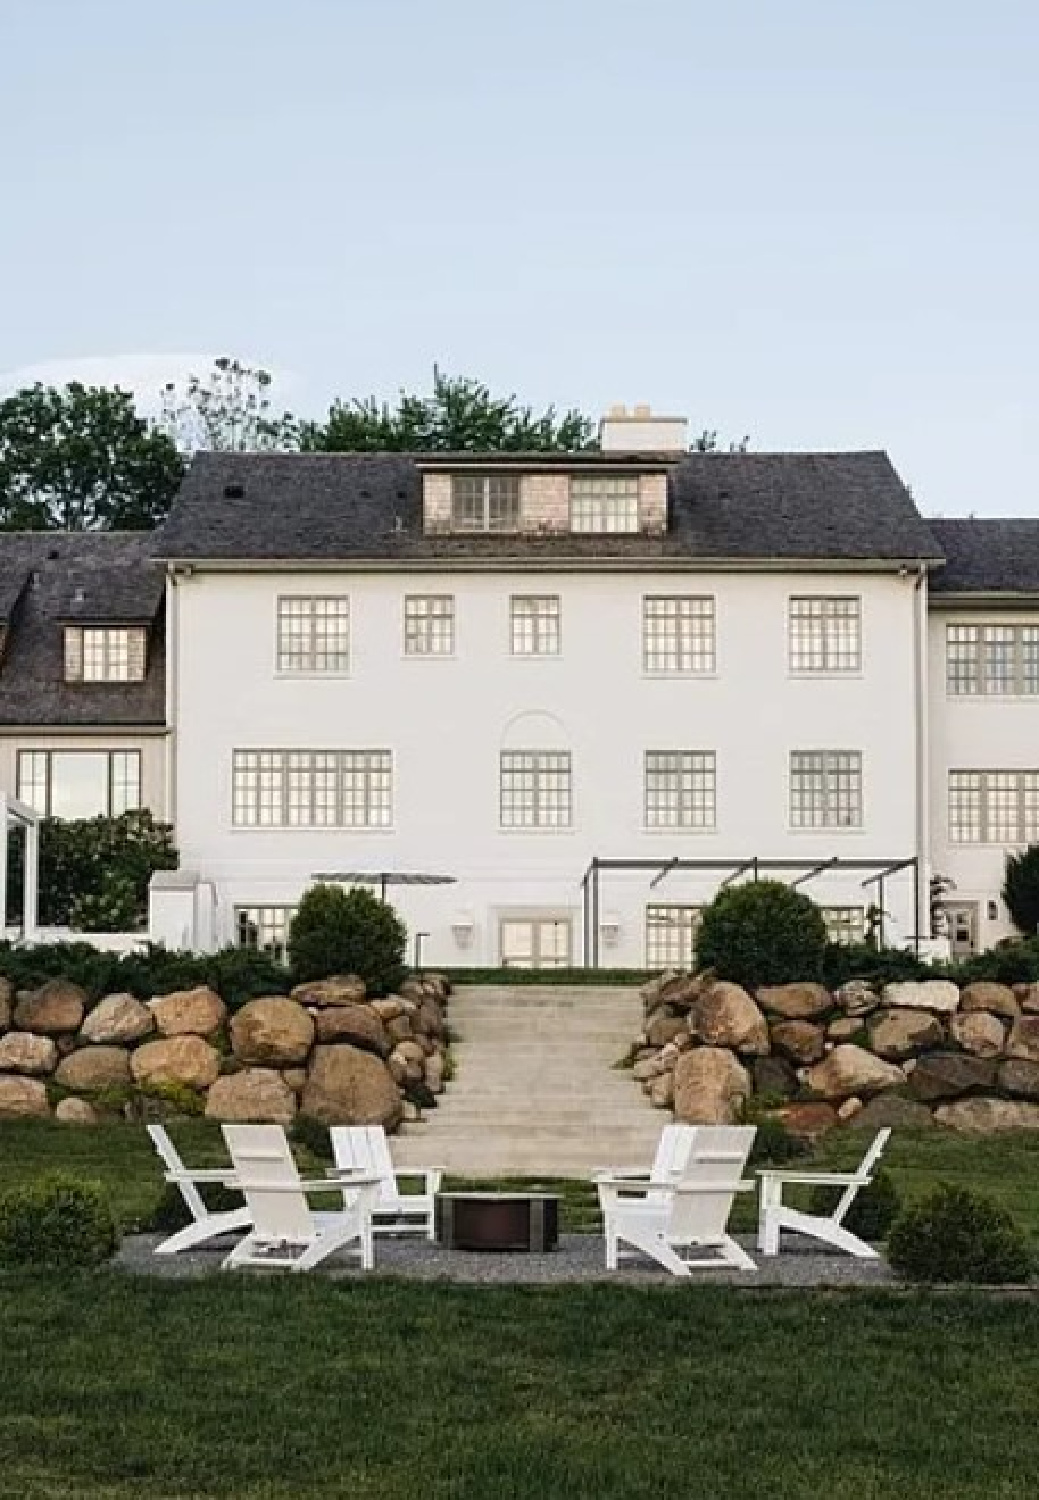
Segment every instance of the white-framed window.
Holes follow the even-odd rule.
[[[65,681],[70,682],[126,682],[143,681],[146,671],[146,629],[142,626],[90,626],[68,625],[64,631]]]
[[[19,750],[17,765],[17,797],[42,815],[66,819],[81,819],[102,816],[115,816],[141,808],[141,752],[137,750]]]
[[[411,656],[451,656],[455,646],[455,601],[453,595],[407,595],[404,602],[404,654]]]
[[[1039,625],[948,623],[946,629],[946,669],[947,691],[950,696],[1031,696],[1039,694]]]
[[[559,596],[512,595],[510,601],[511,651],[513,655],[526,656],[558,655],[561,648],[561,602]]]
[[[331,827],[386,828],[392,825],[392,756],[389,750],[234,750],[233,755],[233,825],[239,827]]]
[[[802,596],[789,598],[789,667],[793,673],[823,673],[858,672],[861,668],[861,605],[858,596]]]
[[[634,533],[639,531],[639,480],[637,475],[575,475],[570,477],[570,523],[572,532],[599,533]]]
[[[500,960],[502,967],[531,969],[568,968],[571,964],[571,919],[565,916],[545,916],[537,917],[502,917],[499,927]]]
[[[644,762],[644,814],[646,828],[688,828],[709,829],[715,827],[716,777],[716,759],[714,751],[646,751]]]
[[[502,751],[500,758],[500,823],[503,828],[564,828],[570,826],[572,814],[572,775],[571,754],[567,751]]]
[[[954,843],[988,843],[1008,846],[1039,841],[1039,770],[953,770],[949,772],[948,791],[949,838]]]
[[[348,596],[279,596],[277,603],[277,671],[283,674],[324,674],[343,675],[349,671],[350,617]]]
[[[460,531],[487,532],[505,532],[518,530],[520,523],[520,476],[516,474],[466,474],[454,474],[451,479],[452,513],[452,529]]]
[[[826,928],[828,940],[832,943],[854,944],[863,942],[865,937],[865,909],[860,906],[823,906],[820,908]]]
[[[715,603],[712,596],[645,596],[643,600],[643,667],[647,673],[670,675],[710,674],[714,672],[716,660]]]
[[[696,939],[702,919],[702,907],[693,905],[669,905],[651,904],[646,907],[646,967],[651,970],[664,969],[691,970],[696,967]]]
[[[296,906],[274,905],[255,905],[251,906],[236,906],[234,910],[236,941],[239,948],[249,948],[264,952],[280,962],[286,960],[289,929],[296,912]]]
[[[861,751],[812,750],[790,752],[790,825],[795,828],[849,828],[862,826],[863,814]]]

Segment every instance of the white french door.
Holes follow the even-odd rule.
[[[502,967],[513,967],[534,969],[571,967],[571,923],[569,917],[535,917],[531,918],[503,918],[500,924],[500,959]]]

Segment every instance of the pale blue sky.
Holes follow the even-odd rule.
[[[1039,3],[1012,0],[455,0],[0,0],[0,372],[77,359],[161,355],[144,380],[181,353],[241,353],[285,373],[295,409],[318,415],[331,396],[427,385],[433,361],[539,403],[576,404],[594,415],[612,401],[647,401],[761,448],[886,447],[926,511],[1039,514],[1035,438],[1039,385]]]

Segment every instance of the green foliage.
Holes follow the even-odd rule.
[[[828,943],[823,955],[822,978],[827,987],[835,989],[855,978],[875,984],[879,984],[932,977],[933,968],[920,958],[910,949],[879,948],[868,943]]]
[[[778,1118],[764,1116],[757,1121],[757,1129],[749,1161],[752,1166],[770,1166],[777,1167],[806,1156],[810,1148],[805,1140],[795,1134]],[[749,1110],[745,1117],[748,1123],[753,1123]]]
[[[57,1172],[44,1175],[38,1181],[8,1190],[0,1198],[0,1265],[41,1267],[59,1269],[99,1265],[109,1259],[117,1247],[118,1235],[111,1209],[100,1183],[80,1181]]]
[[[144,1218],[139,1226],[141,1232],[169,1235],[186,1226],[192,1219],[177,1185],[165,1182],[161,1196],[153,1211]],[[197,1189],[210,1212],[216,1213],[231,1212],[242,1208],[243,1200],[240,1193],[220,1183],[198,1184]]]
[[[697,954],[700,965],[714,970],[719,977],[752,988],[795,981],[811,981],[820,978],[826,944],[826,928],[821,912],[808,897],[780,882],[765,880],[724,888],[705,909],[697,938]]]
[[[1002,896],[1012,919],[1021,933],[1027,936],[1034,936],[1039,930],[1039,844],[1033,844],[1018,854],[1007,853]]]
[[[308,1151],[317,1159],[331,1162],[334,1158],[329,1127],[325,1122],[310,1114],[300,1113],[295,1116],[289,1128],[288,1134],[292,1142]]]
[[[148,529],[164,519],[183,474],[183,463],[169,437],[152,429],[136,414],[131,395],[120,390],[71,383],[61,389],[35,384],[0,401],[0,529],[56,530]]]
[[[48,819],[42,823],[40,835],[39,911],[41,924],[48,926],[70,926],[83,931],[135,931],[144,927],[147,920],[148,882],[155,870],[176,869],[178,862],[171,825],[155,821],[149,811],[141,809],[116,816],[77,820]]]
[[[190,374],[185,391],[179,391],[175,383],[168,384],[162,393],[163,405],[159,426],[180,451],[189,454],[199,449],[236,452],[263,450],[293,450],[299,446],[299,423],[289,412],[275,413],[271,401],[272,375],[264,369],[251,366],[227,355],[217,358],[206,377]]]
[[[942,1183],[927,1199],[905,1211],[896,1221],[888,1239],[888,1254],[893,1268],[911,1280],[942,1283],[963,1282],[994,1284],[1026,1281],[1034,1270],[1034,1258],[1022,1231],[1010,1213],[980,1195],[962,1187]]]
[[[137,1095],[141,1100],[152,1100],[163,1107],[159,1112],[164,1118],[168,1114],[186,1116],[200,1116],[204,1114],[205,1106],[205,1096],[195,1089],[184,1083],[172,1080],[147,1082],[138,1086]]]
[[[99,951],[89,944],[72,942],[13,948],[7,943],[0,944],[0,975],[10,980],[16,989],[34,989],[50,978],[64,977],[80,985],[94,1001],[108,993],[129,992],[143,999],[205,984],[216,990],[232,1009],[257,996],[288,993],[289,972],[268,954],[255,950],[229,947],[208,955],[196,955],[168,950],[159,945],[147,945],[143,952],[124,955]]]
[[[891,1174],[882,1168],[873,1175],[871,1182],[857,1193],[843,1220],[844,1227],[868,1242],[879,1242],[885,1239],[901,1208],[901,1198]],[[813,1188],[811,1196],[811,1212],[821,1215],[832,1214],[844,1189],[832,1186],[819,1185]]]
[[[404,975],[406,929],[391,906],[360,886],[346,891],[341,886],[317,884],[304,893],[290,928],[288,943],[291,971],[297,982],[321,979],[337,974],[358,974],[365,982],[369,996],[383,995],[396,987]]]

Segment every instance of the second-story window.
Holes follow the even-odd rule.
[[[716,768],[714,751],[646,751],[644,766],[644,812],[646,828],[712,829],[715,825]]]
[[[790,825],[795,828],[848,828],[862,826],[862,757],[859,751],[793,751],[790,756]]]
[[[500,753],[500,820],[502,828],[565,828],[571,825],[572,800],[571,783],[572,770],[570,753],[554,751],[510,751]]]
[[[280,750],[234,750],[233,755],[233,824],[237,827],[325,827],[388,828],[392,822],[392,754],[386,750],[340,750],[312,751]]]
[[[646,596],[643,601],[643,666],[647,673],[667,675],[711,674],[715,669],[715,617],[714,598],[707,596]]]
[[[520,529],[520,477],[513,474],[459,474],[452,477],[452,526],[454,530],[480,532],[506,532]]]
[[[286,596],[278,599],[277,641],[277,671],[286,674],[346,674],[349,669],[349,600],[347,596],[312,597]]]
[[[570,481],[570,522],[572,532],[597,533],[636,533],[639,529],[639,476],[594,476],[574,475]]]
[[[404,634],[405,654],[411,656],[447,656],[453,654],[455,624],[453,595],[411,595],[405,597],[404,620]]]
[[[950,624],[946,626],[947,658],[947,690],[950,695],[1030,696],[1039,693],[1039,625]]]
[[[823,673],[858,672],[861,667],[861,638],[860,599],[854,596],[807,596],[791,598],[789,604],[789,667],[793,673]]]
[[[65,656],[65,677],[68,682],[131,682],[144,680],[146,665],[146,632],[144,627],[111,627],[67,626],[64,634]]]
[[[949,838],[952,843],[993,843],[1005,846],[1030,843],[1039,838],[1039,771],[1033,770],[951,770],[948,775]]]
[[[512,655],[525,656],[557,655],[560,650],[560,600],[558,596],[516,596],[510,600],[511,649]]]

